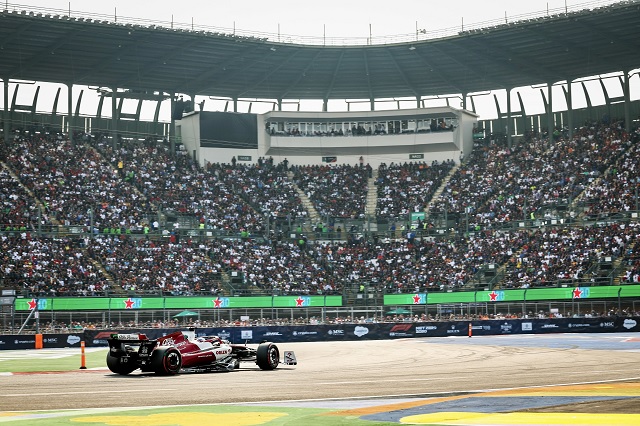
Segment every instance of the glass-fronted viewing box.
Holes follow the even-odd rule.
[[[404,117],[397,118],[393,117],[386,118],[382,117],[376,118],[360,118],[338,121],[334,118],[330,119],[301,121],[295,118],[272,118],[265,123],[266,131],[272,136],[361,136],[395,134],[409,134],[448,131],[454,131],[458,126],[458,118],[454,116],[429,117],[426,113],[424,116]]]

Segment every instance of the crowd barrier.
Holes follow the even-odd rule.
[[[254,344],[266,341],[277,343],[359,340],[376,340],[402,338],[460,336],[478,336],[516,334],[585,333],[626,332],[640,332],[640,317],[597,317],[591,318],[512,319],[435,322],[365,323],[347,324],[274,326],[246,326],[199,328],[195,330],[197,336],[217,335],[234,343],[247,343]],[[119,331],[114,330],[85,330],[81,332],[65,334],[17,335],[0,335],[0,350],[21,349],[34,349],[39,345],[43,348],[79,347],[84,340],[86,347],[107,347],[107,340],[110,335]],[[143,333],[153,340],[180,329],[155,329],[127,329],[127,333]]]

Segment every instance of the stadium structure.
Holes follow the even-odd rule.
[[[84,319],[116,310],[122,323],[143,313],[152,319],[171,317],[171,309],[198,308],[203,318],[232,317],[254,306],[229,301],[229,296],[267,297],[256,316],[286,310],[285,316],[325,316],[328,308],[347,315],[409,304],[409,314],[528,312],[536,311],[587,313],[638,311],[638,181],[637,155],[639,102],[630,95],[638,83],[639,1],[624,1],[604,6],[589,4],[439,35],[418,31],[411,37],[341,45],[334,40],[278,40],[267,34],[234,33],[53,10],[29,9],[6,4],[0,15],[0,77],[4,82],[2,121],[3,223],[2,298],[4,327],[42,310],[54,322],[57,309]],[[18,103],[19,87],[40,82],[67,85],[66,110],[61,86],[49,112],[38,111],[38,89],[30,103]],[[530,116],[519,88],[538,90],[547,113]],[[490,94],[495,100],[498,118],[480,121],[473,100]],[[94,115],[81,115],[83,92],[96,89],[101,99]],[[142,121],[140,112],[144,102],[155,103],[154,121]],[[302,111],[294,106],[307,99],[320,100],[320,111]],[[80,296],[103,298],[88,308],[64,298]],[[274,296],[296,295],[294,307],[273,305]],[[208,98],[228,101],[223,111],[205,110]],[[252,115],[253,103],[270,103],[272,111]],[[605,101],[599,106],[592,103],[594,81]],[[134,113],[123,112],[125,99],[138,103]],[[172,121],[161,122],[160,111],[168,104]],[[587,109],[573,109],[575,97],[586,99]],[[335,103],[347,103],[347,111],[331,111]],[[506,90],[506,105],[493,93]],[[241,103],[249,104],[249,112],[238,112]]]

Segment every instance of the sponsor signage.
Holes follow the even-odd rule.
[[[348,340],[380,340],[394,338],[467,336],[470,324],[473,336],[480,336],[508,334],[581,333],[635,332],[640,331],[640,317],[618,318],[582,318],[483,320],[466,321],[399,323],[374,323],[347,325],[267,326],[219,328],[198,328],[195,332],[195,336],[216,335],[233,343],[244,344],[256,344],[266,341],[277,343],[298,342],[314,342]],[[86,330],[82,333],[64,334],[43,334],[43,342],[45,348],[79,347],[82,340],[90,347],[107,346],[107,340],[113,334],[117,334],[117,330]],[[35,349],[35,335],[0,335],[0,350],[23,349]],[[150,339],[159,339],[180,329],[153,329],[126,330],[131,335],[145,334]]]
[[[354,329],[354,335],[360,338],[368,334],[369,334],[369,329],[368,327],[360,326],[356,326]]]
[[[238,161],[252,161],[252,157],[251,156],[243,155],[238,155],[237,158]]]
[[[334,338],[338,337],[339,338],[344,338],[345,334],[345,330],[343,329],[329,329],[327,333],[327,335]]]
[[[434,325],[418,325],[415,327],[415,331],[416,335],[420,335],[432,333],[432,335],[434,331],[438,329],[438,327]]]
[[[424,154],[409,154],[409,159],[424,159]]]
[[[414,324],[408,323],[401,323],[393,325],[389,333],[389,337],[413,337],[412,328]]]
[[[6,296],[4,297],[0,297],[0,305],[13,305],[14,303],[15,297],[10,296]]]
[[[333,163],[337,162],[337,157],[335,156],[326,156],[322,157],[322,162],[327,163]]]
[[[423,211],[421,212],[411,212],[410,215],[410,220],[413,222],[417,222],[418,220],[422,220],[424,221],[426,217],[426,213]]]
[[[43,347],[46,348],[80,347],[79,343],[82,338],[82,333],[75,333],[73,334],[43,334],[42,339]],[[35,349],[35,335],[22,335],[0,335],[0,350]]]

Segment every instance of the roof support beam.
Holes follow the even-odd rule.
[[[626,132],[630,134],[631,128],[630,105],[630,87],[629,78],[630,70],[625,70],[624,73],[623,94],[624,96],[624,108],[625,128]]]
[[[9,98],[8,94],[9,88],[9,78],[3,78],[4,89],[3,94],[3,102],[4,107],[3,118],[3,126],[4,140],[7,145],[11,147],[9,140],[9,133],[11,122],[10,124],[9,111]]]
[[[553,85],[549,82],[547,86],[548,88],[548,103],[547,107],[548,135],[549,141],[552,142],[553,140],[553,135],[555,127],[555,123],[553,111],[553,98],[552,93]]]
[[[569,138],[572,139],[574,130],[573,119],[573,110],[572,87],[572,83],[571,79],[567,79],[566,90],[563,85],[563,90],[565,95],[567,107],[567,125],[569,129]]]
[[[112,147],[115,153],[117,151],[118,143],[118,119],[117,96],[117,86],[114,85],[112,88],[113,97],[112,95],[112,116],[111,120],[112,126],[111,130],[112,140]]]
[[[67,83],[67,110],[68,108],[67,114],[67,118],[68,138],[72,146],[76,143],[73,136],[73,123],[74,125],[73,116],[73,83]]]
[[[512,148],[512,136],[513,128],[512,130],[513,125],[512,121],[511,96],[512,89],[507,87],[506,91],[507,99],[507,120],[506,122],[507,144],[510,149]]]

